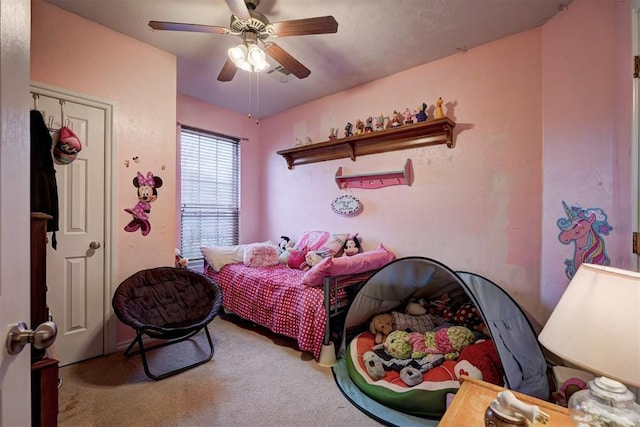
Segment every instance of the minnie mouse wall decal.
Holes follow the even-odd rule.
[[[134,207],[130,209],[123,209],[128,213],[132,215],[133,219],[125,226],[124,230],[130,232],[134,232],[140,229],[143,236],[148,235],[151,228],[148,214],[150,213],[151,203],[157,199],[157,188],[161,187],[163,183],[161,178],[153,175],[152,171],[148,171],[146,177],[137,171],[137,175],[133,180],[133,184],[137,189],[138,201]]]

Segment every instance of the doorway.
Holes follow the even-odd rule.
[[[109,225],[111,214],[111,186],[109,181],[112,147],[112,122],[113,106],[106,102],[45,85],[33,84],[30,90],[34,108],[41,112],[50,131],[55,146],[61,127],[67,127],[77,136],[82,145],[81,150],[71,162],[55,161],[56,176],[59,204],[59,230],[55,233],[56,249],[52,244],[54,236],[50,232],[47,247],[47,302],[51,316],[58,328],[56,343],[56,353],[62,366],[105,354],[110,350],[111,334],[106,328],[111,312],[110,300],[111,242]]]

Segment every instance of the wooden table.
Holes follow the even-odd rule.
[[[463,382],[455,397],[437,427],[484,427],[484,414],[489,404],[504,388],[463,375]],[[514,395],[523,402],[536,405],[544,412],[551,416],[545,427],[572,427],[567,408],[562,407],[537,398],[513,391]],[[532,426],[543,426],[539,422]]]

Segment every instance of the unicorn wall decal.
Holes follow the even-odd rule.
[[[582,262],[593,264],[609,265],[610,261],[605,249],[605,242],[601,235],[608,235],[614,229],[607,223],[607,216],[601,208],[594,208],[584,209],[577,205],[572,205],[570,209],[564,201],[562,203],[567,217],[558,219],[557,226],[561,231],[558,236],[558,240],[565,245],[575,242],[573,258],[564,260],[565,268],[565,273],[570,280]]]

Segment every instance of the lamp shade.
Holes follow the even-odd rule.
[[[565,360],[593,373],[617,380],[625,384],[640,387],[640,273],[606,266],[583,263],[578,269],[544,327],[539,336],[540,343],[551,352]]]

